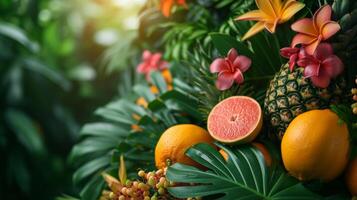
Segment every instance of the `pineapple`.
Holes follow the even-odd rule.
[[[270,123],[275,133],[281,138],[290,122],[298,115],[309,110],[316,109],[321,109],[329,107],[329,105],[340,101],[346,87],[346,82],[344,78],[340,77],[333,81],[331,83],[328,88],[323,89],[315,87],[308,78],[303,78],[303,68],[297,68],[292,72],[289,71],[289,65],[285,64],[275,76],[271,82],[266,94],[264,105],[265,116]]]
[[[341,96],[346,93],[347,89],[350,89],[354,82],[357,72],[356,62],[357,50],[357,2],[353,0],[334,0],[333,5],[334,20],[339,22],[341,29],[335,37],[329,41],[333,46],[335,54],[341,58],[345,66],[345,73],[335,80],[330,83],[329,87],[325,89],[321,89],[313,86],[310,80],[303,77],[303,68],[297,68],[292,72],[289,71],[288,64],[284,65],[271,82],[266,94],[264,106],[265,115],[273,129],[274,133],[278,134],[281,139],[290,122],[298,115],[309,110],[328,108],[332,104],[339,102],[345,97]]]

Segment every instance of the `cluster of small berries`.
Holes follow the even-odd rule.
[[[167,191],[168,187],[174,186],[174,184],[166,179],[166,169],[160,169],[156,171],[146,172],[143,170],[138,171],[139,180],[134,181],[126,180],[125,185],[115,178],[107,174],[102,175],[107,183],[110,190],[103,190],[100,200],[173,200],[178,199],[171,196]],[[199,198],[189,198],[189,200],[195,200]]]

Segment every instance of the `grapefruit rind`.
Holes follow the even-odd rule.
[[[211,111],[208,117],[207,123],[207,127],[208,131],[213,138],[218,141],[223,143],[230,144],[240,144],[247,143],[252,141],[256,138],[260,131],[262,127],[263,123],[263,119],[261,106],[259,104],[256,100],[250,97],[244,96],[232,96],[218,103]],[[217,108],[222,104],[227,102],[228,101],[234,99],[238,99],[236,98],[242,99],[246,99],[252,102],[256,105],[258,109],[258,113],[254,113],[258,115],[258,119],[254,125],[250,127],[250,130],[245,133],[243,137],[239,137],[235,139],[224,139],[222,138],[211,130],[210,127],[212,113],[214,113]]]

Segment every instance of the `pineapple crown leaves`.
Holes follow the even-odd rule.
[[[334,19],[338,21],[341,27],[341,30],[333,42],[335,49],[337,50],[353,52],[357,48],[355,44],[356,44],[357,40],[357,3],[349,0],[336,0],[333,4],[332,6],[334,15]],[[344,48],[349,47],[348,50]]]
[[[335,0],[333,4],[332,4],[334,19],[337,20],[341,27],[341,31],[339,31],[337,35],[332,38],[331,43],[333,45],[335,53],[342,59],[344,64],[345,64],[346,68],[345,76],[348,82],[348,88],[352,88],[357,71],[354,60],[357,55],[357,2],[350,0]]]
[[[179,183],[190,183],[190,185],[184,185],[169,188],[170,195],[180,198],[184,198],[198,196],[210,198],[229,199],[247,198],[258,199],[286,199],[293,194],[295,198],[304,199],[320,199],[320,197],[307,189],[299,182],[280,169],[276,168],[269,169],[265,164],[263,156],[260,152],[250,145],[245,145],[235,148],[216,143],[218,147],[223,149],[229,156],[228,160],[224,160],[221,154],[213,147],[207,144],[198,144],[188,150],[185,154],[208,169],[207,171],[202,171],[194,167],[177,163],[169,167],[167,173],[167,178],[171,181]],[[203,158],[201,155],[205,155]]]
[[[344,32],[350,29],[356,25],[357,25],[357,2],[356,2],[349,0],[335,0],[332,6],[334,13],[334,18],[339,20],[339,22],[341,26],[342,32]]]

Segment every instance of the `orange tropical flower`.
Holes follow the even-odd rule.
[[[256,34],[266,28],[269,32],[274,33],[276,29],[277,24],[281,24],[287,21],[305,6],[303,3],[293,0],[256,0],[256,3],[259,10],[254,10],[240,16],[235,20],[248,20],[259,21],[243,36],[242,41]]]
[[[171,14],[171,10],[174,4],[181,5],[185,7],[187,6],[186,4],[186,0],[161,0],[160,7],[162,12],[165,17],[169,17]]]
[[[316,11],[313,17],[313,19],[307,18],[302,19],[294,23],[291,28],[295,31],[299,33],[293,38],[291,46],[294,47],[299,44],[305,45],[305,49],[308,54],[312,55],[315,51],[320,42],[328,39],[340,30],[340,26],[337,22],[331,21],[332,9],[330,5],[325,5]]]

